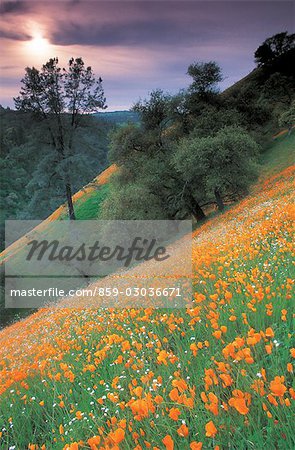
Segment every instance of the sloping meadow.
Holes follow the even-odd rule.
[[[225,213],[204,224],[193,233],[193,280],[194,300],[192,308],[175,310],[163,309],[44,309],[0,332],[0,447],[22,449],[137,449],[216,449],[276,448],[289,449],[295,446],[292,434],[291,419],[294,412],[295,386],[292,386],[295,350],[292,340],[294,261],[292,188],[294,183],[295,167],[293,166],[261,183],[253,194]]]

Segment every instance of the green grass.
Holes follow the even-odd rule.
[[[108,195],[108,185],[103,185],[97,190],[93,192],[83,200],[82,198],[78,200],[75,206],[76,215],[77,219],[89,220],[98,218],[102,203]]]
[[[86,194],[75,202],[74,207],[77,220],[89,220],[98,219],[102,203],[106,198],[108,194],[109,189],[107,184],[101,186],[96,190],[95,190],[89,194]],[[64,220],[67,216],[66,212],[59,217]]]
[[[269,176],[273,175],[273,174],[282,170],[291,165],[295,163],[295,130],[289,136],[285,134],[276,138],[270,146],[261,156],[262,171],[262,175]]]

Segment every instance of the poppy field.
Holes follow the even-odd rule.
[[[295,395],[294,370],[295,344],[292,340],[292,325],[294,318],[294,242],[293,223],[295,208],[292,204],[295,167],[291,166],[278,173],[264,178],[249,196],[223,214],[208,221],[193,232],[193,307],[185,310],[159,309],[44,309],[0,332],[0,449],[115,450],[138,450],[263,449],[292,449],[295,445],[292,423]]]

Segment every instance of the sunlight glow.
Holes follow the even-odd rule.
[[[41,34],[36,34],[31,40],[27,42],[27,47],[30,52],[36,55],[43,55],[47,53],[50,47],[50,43],[47,39],[43,38]]]

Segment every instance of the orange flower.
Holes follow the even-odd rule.
[[[157,357],[157,362],[158,360],[159,364],[162,364],[167,365],[168,363],[167,364],[168,353],[164,350],[162,350]]]
[[[170,399],[175,402],[179,402],[179,397],[180,399],[179,393],[177,389],[178,388],[173,388],[169,394]]]
[[[173,450],[174,448],[174,443],[170,435],[166,435],[162,440],[162,441],[165,446],[166,450]]]
[[[133,414],[134,414],[136,419],[140,420],[145,417],[148,417],[150,413],[154,413],[155,411],[155,406],[153,405],[153,401],[151,395],[149,394],[144,397],[144,398],[129,402],[128,405],[129,405],[131,409]]]
[[[272,352],[272,346],[270,345],[265,345],[265,347],[267,354],[271,354]]]
[[[204,301],[206,299],[205,295],[196,293],[195,295],[195,299],[196,303],[200,303]]]
[[[233,381],[233,380],[229,374],[227,374],[223,373],[225,374],[220,374],[219,376],[223,382],[223,384],[222,382],[223,387],[227,387],[232,385]]]
[[[64,450],[79,450],[79,444],[77,442],[73,442],[73,443],[65,445],[63,449]]]
[[[179,417],[181,414],[180,410],[177,408],[171,408],[169,413],[169,417],[173,420],[176,421],[180,418]]]
[[[188,427],[184,424],[183,424],[178,428],[177,432],[179,436],[183,437],[187,437],[189,433],[189,431]]]
[[[265,336],[269,338],[273,338],[274,337],[274,333],[272,329],[273,328],[268,327],[270,328],[267,328],[265,332]]]
[[[276,376],[270,383],[269,387],[272,392],[274,396],[283,397],[287,389],[285,385],[283,384],[284,380],[285,380],[283,376],[279,377],[280,376]]]
[[[249,409],[247,405],[251,404],[250,403],[251,398],[250,394],[246,393],[241,392],[243,391],[238,390],[234,390],[233,393],[233,397],[229,399],[229,400],[228,404],[236,409],[240,414],[245,415],[249,412]]]
[[[209,421],[205,426],[206,436],[208,437],[212,437],[214,438],[218,431],[213,422],[214,421]]]
[[[202,450],[203,443],[202,442],[198,442],[195,441],[191,442],[190,447],[191,450]]]
[[[134,389],[134,393],[137,397],[141,397],[143,392],[143,388],[139,386]]]
[[[91,450],[98,450],[98,445],[100,444],[100,440],[101,440],[100,436],[93,436],[92,438],[88,439],[88,441],[87,442]]]
[[[80,420],[83,418],[83,413],[81,411],[77,411],[76,414],[75,413],[77,419]]]
[[[181,379],[179,380],[173,380],[172,382],[172,386],[176,388],[178,388],[178,389],[181,393],[188,388],[187,383],[186,384],[185,380]]]
[[[271,394],[270,393],[267,397],[270,403],[274,405],[274,406],[278,406],[278,403],[275,397]]]
[[[293,373],[293,365],[291,363],[287,363],[287,370],[289,373]]]
[[[216,331],[211,334],[217,339],[220,339],[222,335],[222,332],[219,330]]]
[[[109,432],[109,437],[113,443],[118,444],[122,441],[123,441],[125,437],[125,433],[124,429],[120,428],[118,428],[118,429],[110,433]]]
[[[227,291],[225,291],[225,295],[224,295],[226,300],[229,301],[232,297],[233,296],[231,292]]]
[[[214,393],[210,392],[208,395],[208,398],[207,395],[203,392],[202,391],[201,396],[202,399],[205,403],[205,408],[213,413],[214,415],[218,415],[218,399],[216,395]]]
[[[157,404],[161,404],[163,401],[163,397],[161,395],[157,395],[154,399],[154,400]]]
[[[196,343],[192,343],[190,346],[190,350],[192,351],[194,356],[196,356],[198,351],[198,348]]]

